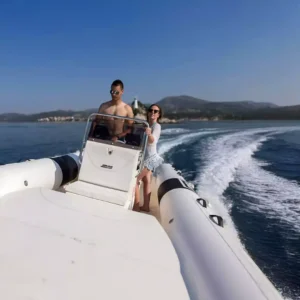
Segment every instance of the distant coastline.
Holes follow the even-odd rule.
[[[270,103],[248,101],[226,102],[214,102],[183,95],[177,96],[165,97],[156,103],[163,109],[163,117],[161,121],[166,124],[179,123],[190,121],[205,121],[244,120],[300,120],[300,105],[288,106],[280,106]],[[97,112],[97,108],[79,111],[69,110],[60,110],[31,114],[9,113],[0,114],[0,122],[10,123],[33,122],[47,123],[52,122],[60,123],[65,122],[85,122],[90,114]],[[134,114],[139,116],[139,118],[145,118],[149,104],[144,104],[138,100],[138,109],[134,109]]]
[[[17,118],[13,119],[15,120],[0,120],[0,123],[22,123],[26,122],[31,123],[65,123],[82,122],[86,122],[88,118],[89,117],[84,117],[62,116],[51,116],[44,118],[40,118],[36,120],[24,120],[22,117],[21,120],[17,120]],[[224,120],[218,117],[214,117],[208,118],[209,117],[188,118],[189,117],[181,118],[175,118],[163,117],[160,121],[161,124],[174,124],[186,122],[208,121],[220,121]],[[146,119],[144,115],[139,114],[135,116],[135,118],[140,119]]]
[[[273,116],[264,114],[263,116],[258,114],[256,115],[250,115],[230,116],[226,115],[212,116],[203,116],[187,115],[184,113],[176,115],[172,114],[171,116],[166,115],[165,117],[161,119],[161,124],[174,124],[186,122],[199,122],[216,121],[214,122],[223,121],[277,121],[300,121],[300,112],[298,113],[277,115]],[[84,117],[62,116],[52,116],[44,118],[33,119],[31,116],[25,117],[4,118],[0,114],[0,123],[64,123],[87,122],[88,116]],[[136,118],[140,119],[144,119],[146,118],[136,116]],[[180,116],[183,114],[184,117]]]

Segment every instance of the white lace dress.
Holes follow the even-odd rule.
[[[157,143],[160,137],[161,131],[161,126],[159,123],[155,123],[151,126],[152,132],[152,136],[154,137],[154,141],[150,144],[148,142],[145,155],[144,166],[145,167],[151,171],[152,171],[154,176],[155,176],[155,171],[158,166],[164,162],[163,158],[158,155],[157,150]]]

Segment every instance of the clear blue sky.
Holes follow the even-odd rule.
[[[0,2],[0,113],[12,111],[29,113],[57,109],[80,109],[98,107],[100,103],[110,99],[109,91],[111,82],[118,78],[124,81],[125,87],[124,101],[130,102],[136,93],[143,102],[155,102],[165,96],[185,94],[213,101],[236,101],[241,100],[268,101],[282,105],[300,104],[300,0],[239,0],[181,1],[177,0],[161,1],[154,0],[148,1],[107,1],[5,0]]]

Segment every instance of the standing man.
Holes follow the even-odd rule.
[[[132,118],[134,117],[133,111],[130,105],[123,102],[122,97],[124,90],[124,86],[122,81],[118,79],[114,81],[111,85],[110,93],[112,98],[111,100],[100,105],[98,112],[101,113]],[[107,121],[109,133],[113,142],[118,141],[125,142],[125,137],[131,130],[130,125],[134,122],[127,120],[126,123],[129,129],[124,130],[124,120],[122,119],[113,118],[105,117],[105,118]],[[96,122],[94,122],[93,128],[95,128]],[[95,120],[99,119],[99,116]],[[104,117],[100,117],[100,118],[104,118]]]

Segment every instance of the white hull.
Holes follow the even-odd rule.
[[[0,167],[0,197],[12,192],[17,191],[25,190],[29,188],[40,187],[55,190],[59,189],[63,185],[73,180],[77,177],[79,168],[79,153],[71,153],[66,155],[50,158],[46,158],[35,160],[31,160],[23,162],[4,165]]]
[[[165,164],[160,167],[156,182],[156,187],[160,204],[161,224],[168,234],[175,248],[179,258],[183,275],[190,294],[193,299],[221,299],[225,300],[236,299],[282,299],[276,289],[244,250],[236,236],[226,225],[226,220],[217,214],[206,199],[202,199],[189,187],[183,178],[177,174],[171,165]]]

